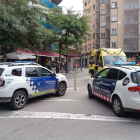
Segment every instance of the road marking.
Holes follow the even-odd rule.
[[[67,99],[50,99],[48,100],[35,100],[38,101],[49,101],[47,102],[53,101],[60,102],[64,101],[65,102],[70,101],[74,102],[72,101],[78,101],[80,100]]]
[[[42,119],[59,119],[74,120],[78,120],[95,121],[100,121],[117,122],[140,122],[140,120],[136,119],[123,118],[115,117],[105,116],[93,115],[81,114],[65,113],[49,112],[35,112],[19,111],[14,111],[11,116],[7,117],[0,117],[0,119],[11,119],[22,118],[20,119],[24,118],[28,118],[35,119],[33,118]]]

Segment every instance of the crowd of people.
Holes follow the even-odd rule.
[[[61,73],[65,73],[66,67],[65,69],[66,66],[64,61],[63,59],[60,65],[60,71]],[[59,71],[59,59],[57,59],[55,63],[56,73],[60,72]],[[51,69],[50,62],[47,58],[46,66],[50,71]]]

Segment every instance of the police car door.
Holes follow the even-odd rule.
[[[116,83],[118,78],[119,70],[117,69],[111,68],[108,74],[107,75],[107,76],[102,82],[100,85],[101,87],[101,94],[110,99],[111,99],[111,95],[114,91],[116,86]]]
[[[37,96],[43,91],[42,84],[42,80],[40,76],[39,78],[39,75],[37,71],[37,68],[33,67],[26,67],[25,69],[25,73],[26,83],[29,91],[29,95],[30,94],[33,96]]]
[[[103,95],[104,94],[101,88],[101,86],[105,79],[109,71],[109,68],[108,68],[101,70],[96,76],[96,77],[93,81],[93,94],[95,91],[96,95],[100,96],[98,95]]]
[[[52,76],[52,72],[51,72],[48,70],[44,68],[40,67],[38,67],[38,70],[42,79],[42,81],[43,85],[42,83],[43,91],[44,93],[48,93],[52,92],[56,90],[57,81],[56,76]]]

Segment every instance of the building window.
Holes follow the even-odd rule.
[[[93,48],[95,48],[95,43],[93,43]]]
[[[91,40],[91,36],[88,36],[88,40]]]
[[[112,8],[116,8],[117,6],[117,2],[112,2]]]
[[[105,38],[105,33],[101,33],[101,38]]]
[[[95,3],[93,6],[93,10],[95,10]]]
[[[85,47],[85,51],[87,48],[87,44]]]
[[[90,0],[88,0],[88,3],[90,3]]]
[[[91,10],[91,6],[88,10],[89,14]]]
[[[101,48],[105,48],[105,45],[101,45]]]
[[[105,0],[101,0],[101,3],[105,3]]]
[[[88,44],[88,49],[91,49],[91,44]]]
[[[101,23],[101,27],[105,27],[106,26],[106,22],[104,21],[102,22]]]
[[[93,39],[95,39],[95,33],[93,33]]]
[[[95,24],[93,24],[93,29],[95,29]]]
[[[117,30],[116,29],[112,29],[112,35],[116,35],[117,34]]]
[[[85,3],[85,7],[87,5],[86,1]]]
[[[117,42],[112,42],[112,48],[117,48],[116,43]]]
[[[102,10],[101,13],[101,15],[106,15],[106,11],[104,10]]]
[[[95,14],[93,14],[93,19],[95,19]]]
[[[112,20],[110,20],[114,22],[117,21],[117,16],[112,16]]]
[[[91,30],[91,26],[89,26],[90,32]]]

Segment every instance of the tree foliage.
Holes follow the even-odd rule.
[[[38,17],[38,15],[42,15],[44,10],[36,6],[37,2],[36,0],[0,0],[0,47],[1,47],[4,58],[6,58],[6,54],[8,50],[13,51],[17,50],[17,48],[19,48],[23,49],[27,47],[31,50],[35,52],[36,48],[41,48],[42,46],[42,42],[45,41],[47,36],[50,36],[50,38],[53,34],[43,26],[40,24],[40,20]],[[34,6],[32,5],[33,3],[34,5]]]
[[[89,31],[89,27],[88,23],[90,22],[90,18],[87,16],[81,16],[79,12],[75,11],[72,9],[67,9],[67,11],[65,14],[59,9],[55,8],[53,9],[49,9],[47,12],[48,19],[46,23],[51,25],[51,30],[53,34],[53,36],[47,38],[47,41],[52,43],[54,42],[57,44],[59,44],[59,59],[61,62],[61,52],[64,48],[66,46],[74,46],[76,47],[80,45],[86,41],[88,35],[89,36],[90,36]]]

